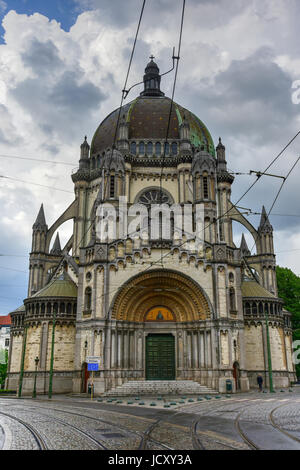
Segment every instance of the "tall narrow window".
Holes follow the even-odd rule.
[[[161,146],[160,142],[157,142],[155,145],[155,153],[157,157],[158,155],[158,158],[161,154]]]
[[[166,142],[164,146],[165,150],[165,155],[169,155],[170,151],[170,146],[168,142]]]
[[[203,177],[203,195],[204,199],[208,199],[208,179],[207,177]]]
[[[115,196],[115,176],[110,176],[110,198],[114,198]]]
[[[92,291],[90,287],[87,287],[85,291],[85,310],[87,311],[91,310],[91,301]]]
[[[172,145],[172,155],[177,155],[177,149],[178,147],[176,142],[173,142]]]
[[[234,311],[236,310],[235,297],[235,292],[234,288],[230,288],[229,294],[230,304],[230,311]]]
[[[140,155],[144,155],[145,153],[145,146],[144,142],[140,142],[139,145],[139,153]]]
[[[152,142],[148,142],[147,145],[147,154],[148,156],[153,154],[153,144]]]
[[[132,154],[136,155],[136,142],[131,142],[130,146],[130,150]]]
[[[250,315],[251,313],[251,307],[249,302],[246,302],[245,307],[245,311],[246,315]]]

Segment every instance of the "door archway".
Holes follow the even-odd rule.
[[[140,274],[128,280],[114,297],[110,313],[111,319],[130,322],[144,322],[148,311],[158,306],[164,306],[172,312],[174,322],[181,322],[205,320],[211,318],[212,307],[208,298],[197,282],[185,275],[176,271],[170,270],[153,270],[146,273]]]
[[[239,380],[240,373],[239,364],[238,362],[234,362],[233,367],[233,377],[235,381],[236,389],[237,390],[239,390],[240,389]]]

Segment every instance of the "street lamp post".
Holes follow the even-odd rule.
[[[37,371],[39,360],[39,359],[37,356],[35,359],[35,369],[34,386],[33,391],[32,398],[36,398],[36,385],[37,375]]]

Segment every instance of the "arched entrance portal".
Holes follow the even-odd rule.
[[[110,370],[112,384],[120,384],[130,379],[149,380],[196,380],[206,384],[212,378],[213,344],[213,336],[211,330],[212,307],[209,298],[197,282],[185,275],[173,270],[149,270],[148,272],[134,276],[124,284],[112,300],[110,310],[111,330],[110,328],[109,347],[105,351],[106,368]]]
[[[125,283],[114,299],[111,312],[111,319],[122,321],[141,322],[147,321],[146,316],[149,311],[159,306],[164,306],[173,314],[173,321],[178,322],[209,320],[211,311],[208,298],[198,284],[190,278],[178,272],[169,270],[154,270],[143,274],[135,276]]]

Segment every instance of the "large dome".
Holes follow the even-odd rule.
[[[124,116],[128,126],[129,136],[129,140],[154,140],[165,140],[166,138],[170,108],[171,104],[171,99],[163,96],[141,96],[122,107],[121,114],[121,119]],[[179,140],[179,127],[184,117],[190,126],[190,134],[191,144],[196,147],[204,146],[208,150],[211,155],[215,156],[215,149],[213,141],[208,130],[201,120],[191,112],[174,102],[172,108],[171,121],[168,138],[170,140]],[[91,144],[91,156],[100,154],[113,144],[114,136],[118,118],[119,108],[105,118],[96,131]]]

